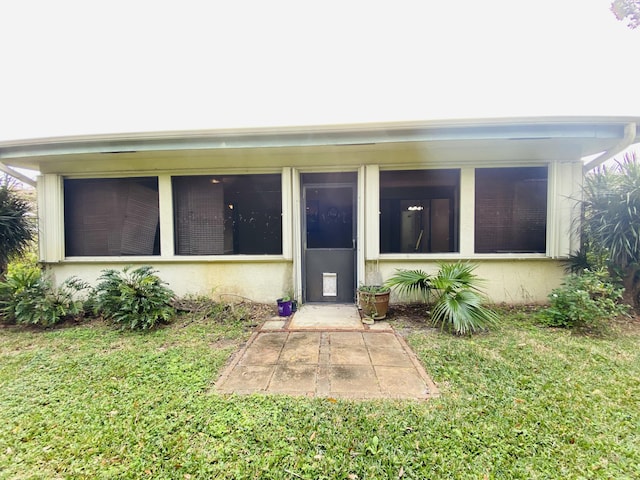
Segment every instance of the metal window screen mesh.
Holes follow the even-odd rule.
[[[65,247],[67,256],[108,256],[131,255],[150,255],[159,254],[157,243],[159,216],[157,179],[130,179],[119,179],[65,180]]]
[[[475,241],[475,252],[480,253],[544,253],[546,249],[547,187],[547,169],[543,167],[529,167],[527,168],[510,168],[476,169]]]
[[[224,192],[222,183],[212,183],[210,178],[176,177],[173,184],[174,190],[176,233],[176,255],[208,255],[224,253]]]
[[[129,187],[121,238],[120,241],[122,255],[132,254],[132,255],[144,253],[149,254],[153,252],[157,227],[159,219],[158,194],[152,190],[132,183]]]

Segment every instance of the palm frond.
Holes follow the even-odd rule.
[[[491,310],[482,305],[483,299],[481,295],[474,291],[467,289],[463,289],[455,292],[448,292],[441,295],[438,300],[432,311],[432,322],[436,325],[440,325],[441,328],[450,327],[455,334],[464,335],[471,334],[496,323],[498,319],[497,315]]]
[[[473,272],[478,266],[465,262],[458,262],[454,263],[440,263],[439,270],[432,280],[432,287],[442,292],[451,292],[463,289],[468,289],[479,292],[479,285],[482,281]]]
[[[414,270],[397,270],[395,274],[386,281],[385,285],[397,291],[399,295],[409,300],[429,301],[432,288],[432,276],[421,270],[416,269]]]

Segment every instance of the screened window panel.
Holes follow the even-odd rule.
[[[133,255],[159,255],[159,219],[158,186],[156,178],[89,179],[64,180],[65,238],[65,256],[110,256]]]
[[[282,199],[280,175],[226,175],[224,176],[195,176],[173,177],[173,184],[175,227],[175,250],[178,255],[265,254],[282,254]]]
[[[224,201],[222,184],[212,183],[207,177],[176,177],[173,182],[174,188],[176,231],[176,253],[180,255],[211,255],[224,253]]]
[[[476,169],[475,176],[476,203],[475,208],[475,253],[546,253],[547,196],[547,167],[522,167],[520,168],[496,168]]]
[[[432,169],[434,170],[380,171],[380,245],[381,253],[431,253],[456,252],[459,248],[459,201],[460,171],[456,169]]]

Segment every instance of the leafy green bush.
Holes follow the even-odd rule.
[[[622,315],[628,312],[629,307],[621,302],[623,297],[623,289],[614,285],[610,280],[606,271],[602,270],[596,271],[585,270],[580,274],[570,274],[560,288],[553,290],[549,297],[550,307],[544,310],[541,315],[544,322],[550,326],[569,328],[583,328],[597,331],[606,328],[609,319]]]
[[[439,325],[443,328],[449,328],[456,334],[462,335],[477,332],[497,322],[497,314],[482,304],[485,300],[478,287],[481,281],[473,272],[477,266],[468,263],[458,262],[450,264],[440,264],[438,272],[434,275],[430,275],[420,270],[400,270],[385,282],[390,287],[397,289],[400,294],[412,298],[419,298],[428,304],[432,303],[431,320],[434,324]]]
[[[124,327],[146,330],[154,327],[159,323],[169,322],[175,315],[173,304],[174,294],[156,274],[157,272],[150,266],[142,266],[137,268],[125,267],[122,272],[111,269],[103,270],[96,286],[90,299],[95,313],[103,316]]]
[[[59,323],[68,318],[82,316],[84,312],[84,303],[80,296],[80,292],[89,286],[74,276],[65,280],[58,288],[54,287],[50,279],[38,267],[24,264],[10,270],[5,281],[0,283],[0,308],[6,320],[19,324],[28,324],[49,327]]]

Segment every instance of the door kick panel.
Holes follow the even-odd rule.
[[[346,249],[308,249],[305,254],[306,278],[306,301],[311,302],[326,302],[349,303],[354,301],[354,250]]]

